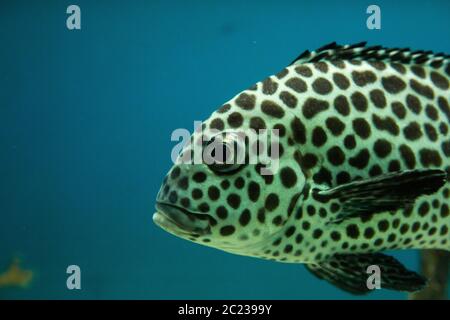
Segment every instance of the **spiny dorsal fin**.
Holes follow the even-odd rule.
[[[312,63],[320,61],[343,60],[359,60],[374,61],[395,62],[409,64],[423,64],[430,65],[433,67],[439,67],[444,63],[450,62],[450,55],[443,53],[439,53],[435,54],[431,51],[427,51],[421,50],[413,51],[408,48],[386,48],[378,45],[374,46],[366,46],[366,42],[362,42],[351,45],[340,45],[335,42],[333,42],[311,52],[307,50],[298,56],[291,64],[295,64]]]

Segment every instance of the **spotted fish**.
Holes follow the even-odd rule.
[[[442,53],[357,44],[344,46],[332,43],[312,52],[306,51],[280,72],[240,93],[213,113],[192,136],[191,142],[185,146],[163,183],[157,197],[156,212],[153,217],[155,223],[170,233],[188,240],[236,254],[289,263],[302,263],[315,275],[346,291],[356,294],[364,294],[370,291],[367,285],[367,266],[376,265],[381,269],[381,288],[410,292],[419,290],[426,285],[426,279],[407,269],[396,259],[381,252],[387,249],[450,249],[449,185],[446,174],[450,171],[450,88],[450,56]],[[236,134],[249,129],[271,129],[278,138],[279,169],[271,174],[262,174],[262,163],[213,162],[192,164],[182,160],[192,156],[194,146],[207,144],[220,134],[232,132]],[[236,142],[231,134],[221,141],[224,148]]]

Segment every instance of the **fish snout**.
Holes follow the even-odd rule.
[[[156,208],[157,212],[153,214],[153,221],[159,226],[167,231],[180,236],[198,236],[205,235],[210,233],[210,225],[206,216],[188,211],[185,209],[168,203],[156,202]]]

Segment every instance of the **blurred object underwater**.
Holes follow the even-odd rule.
[[[33,271],[21,268],[21,261],[19,258],[15,257],[6,271],[0,274],[0,288],[17,287],[25,288],[29,286],[33,278]]]
[[[409,295],[409,299],[414,300],[436,299],[443,300],[448,300],[448,295],[447,291],[448,285],[448,276],[450,264],[450,253],[442,250],[423,250],[421,253],[421,272],[428,280],[428,285],[422,290]]]

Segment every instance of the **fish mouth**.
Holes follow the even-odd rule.
[[[153,222],[163,229],[171,233],[181,236],[197,236],[206,235],[211,233],[209,221],[207,215],[193,212],[181,207],[166,203],[161,202],[157,202],[155,207],[157,211],[153,216]]]

